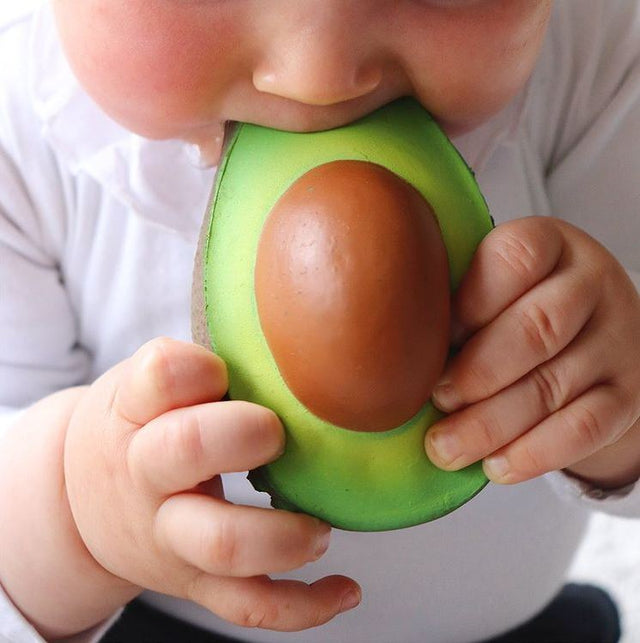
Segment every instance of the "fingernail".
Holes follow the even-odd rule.
[[[354,608],[360,604],[361,600],[361,591],[353,589],[347,592],[344,596],[341,602],[340,608],[340,612],[345,612]]]
[[[274,462],[280,458],[284,454],[286,450],[286,443],[284,438],[277,446],[275,451],[272,456],[268,461],[268,463]]]
[[[501,456],[491,456],[484,459],[483,464],[483,468],[487,477],[497,482],[500,481],[505,481],[509,476],[511,470],[507,457],[499,455]]]
[[[450,382],[444,381],[437,384],[433,391],[432,396],[433,402],[437,408],[447,413],[452,412],[461,406],[460,400],[456,391]]]
[[[330,542],[331,534],[331,530],[330,526],[325,523],[319,521],[322,526],[323,530],[317,537],[315,545],[314,554],[314,560],[316,560],[326,553],[328,549]]]
[[[458,437],[452,432],[436,430],[429,432],[429,438],[432,448],[435,452],[438,459],[445,465],[450,465],[462,455],[462,446]]]

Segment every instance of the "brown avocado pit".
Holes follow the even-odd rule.
[[[446,248],[432,207],[413,186],[386,168],[366,161],[338,160],[315,167],[293,182],[276,203],[267,217],[259,241],[255,269],[255,294],[261,329],[283,379],[296,398],[315,415],[342,428],[366,432],[388,431],[408,421],[425,405],[445,363],[449,344],[450,282]]]

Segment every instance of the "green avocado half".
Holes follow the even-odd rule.
[[[424,433],[441,415],[427,399],[421,409],[401,425],[381,432],[354,431],[337,426],[313,414],[288,388],[264,336],[256,302],[254,277],[257,251],[263,227],[274,205],[293,183],[315,167],[340,160],[364,161],[382,166],[415,188],[432,207],[446,248],[451,293],[455,291],[480,241],[492,228],[492,221],[485,201],[467,164],[427,112],[414,99],[402,98],[347,126],[322,132],[290,133],[248,124],[237,125],[222,160],[201,237],[194,279],[193,339],[212,348],[228,365],[230,398],[252,401],[276,411],[286,428],[286,451],[278,460],[251,472],[249,477],[256,489],[270,493],[274,507],[310,513],[342,529],[369,531],[397,529],[433,520],[453,511],[477,494],[488,483],[479,463],[456,472],[445,472],[432,465],[424,452]]]

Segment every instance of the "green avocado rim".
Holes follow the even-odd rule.
[[[493,227],[489,211],[471,170],[435,122],[415,100],[404,97],[343,128],[313,133],[284,132],[249,124],[238,124],[219,169],[209,212],[210,218],[203,249],[202,283],[206,321],[212,348],[228,363],[230,398],[253,401],[277,412],[287,432],[286,451],[277,461],[251,472],[250,479],[258,490],[270,492],[273,506],[310,513],[342,529],[369,531],[403,528],[436,519],[456,509],[477,494],[488,482],[479,463],[457,472],[445,472],[433,466],[424,452],[424,434],[441,415],[429,401],[409,422],[383,433],[362,433],[340,428],[316,417],[296,399],[283,381],[261,330],[254,293],[254,271],[257,248],[263,224],[274,204],[295,180],[318,165],[341,159],[368,161],[385,167],[413,185],[427,199],[436,214],[449,256],[451,287],[455,291],[479,242]]]

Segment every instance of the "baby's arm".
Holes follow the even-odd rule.
[[[113,586],[113,578],[98,566],[86,550],[74,524],[67,499],[62,464],[66,429],[74,408],[84,393],[82,388],[66,389],[42,400],[26,411],[10,429],[4,432],[0,452],[0,514],[11,518],[0,522],[0,578],[5,589],[15,604],[46,638],[60,636],[82,630],[106,617],[138,592],[127,583],[122,582],[118,592]],[[61,602],[61,596],[69,599]]]
[[[283,431],[275,415],[262,407],[240,402],[219,402],[226,389],[226,371],[220,359],[196,345],[169,340],[154,340],[87,387],[66,390],[43,400],[28,410],[6,436],[0,450],[0,514],[16,518],[0,523],[0,579],[9,596],[46,637],[59,637],[83,630],[105,618],[145,588],[193,600],[237,624],[291,631],[321,624],[358,601],[359,589],[351,580],[333,575],[309,585],[300,582],[270,580],[266,574],[289,571],[321,556],[328,545],[329,527],[310,516],[266,509],[234,506],[223,499],[219,473],[249,469],[276,458],[283,447]]]

